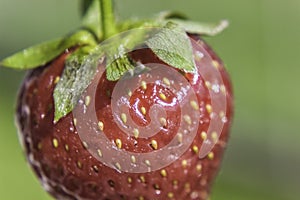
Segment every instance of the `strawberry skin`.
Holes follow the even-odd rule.
[[[213,51],[202,39],[195,35],[190,35],[200,46],[206,50],[214,61],[213,65],[217,67],[224,84],[223,91],[226,98],[226,108],[224,125],[219,140],[210,153],[204,158],[199,158],[198,153],[205,137],[205,132],[208,128],[210,120],[210,110],[207,105],[211,105],[211,99],[209,93],[210,88],[201,75],[188,73],[184,75],[196,93],[199,101],[193,106],[198,106],[201,112],[197,134],[190,148],[177,160],[170,165],[159,170],[146,173],[130,173],[122,172],[104,165],[88,151],[88,145],[79,138],[72,113],[62,118],[55,124],[53,123],[54,115],[54,107],[53,92],[56,84],[64,68],[64,62],[69,52],[63,54],[47,65],[33,70],[28,73],[21,88],[17,108],[17,121],[19,128],[19,136],[26,153],[28,161],[40,180],[44,188],[56,199],[73,200],[159,200],[174,199],[179,200],[186,199],[207,200],[214,179],[220,166],[223,153],[227,143],[233,112],[232,90],[230,80],[222,62]],[[111,104],[111,95],[108,91],[113,91],[116,83],[109,81],[103,76],[97,89],[96,101],[95,106],[98,118],[102,123],[104,132],[111,141],[119,141],[118,146],[127,151],[144,153],[153,151],[167,144],[176,135],[178,117],[180,110],[178,102],[172,105],[168,103],[168,99],[172,98],[172,94],[165,93],[165,103],[160,105],[165,108],[172,106],[173,110],[167,112],[167,121],[159,133],[149,139],[129,137],[122,132],[114,122]],[[130,118],[142,127],[149,123],[149,116],[146,114],[150,106],[161,102],[155,100],[160,94],[161,88],[157,85],[149,84],[146,89],[142,87],[134,91],[130,99]],[[148,49],[134,51],[130,56],[135,60],[144,63],[163,63]]]

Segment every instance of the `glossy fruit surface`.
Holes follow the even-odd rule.
[[[187,73],[177,70],[189,83],[197,98],[196,100],[187,100],[192,109],[199,110],[199,114],[197,134],[186,152],[173,163],[158,170],[142,173],[128,173],[119,169],[123,166],[118,165],[114,168],[108,167],[88,151],[90,147],[87,142],[82,140],[77,132],[76,123],[79,119],[74,118],[71,112],[54,124],[54,108],[53,91],[64,69],[64,62],[69,52],[64,53],[47,65],[31,70],[26,77],[21,89],[17,109],[17,120],[19,127],[20,139],[25,149],[28,160],[46,190],[57,199],[100,200],[112,200],[135,199],[140,200],[193,199],[202,200],[207,199],[214,179],[220,166],[222,155],[227,143],[233,110],[232,90],[229,78],[221,61],[207,44],[197,36],[191,35],[197,44],[208,53],[210,59],[205,60],[195,59],[195,63],[199,65],[208,65],[215,68],[222,78],[223,85],[216,85],[204,79],[200,72],[194,73]],[[161,125],[158,133],[148,138],[139,138],[139,135],[129,136],[122,131],[116,123],[112,106],[112,94],[118,81],[108,81],[105,76],[100,77],[97,86],[95,102],[95,107],[99,123],[99,127],[116,147],[130,152],[141,153],[153,152],[165,146],[176,136],[181,119],[180,98],[165,88],[172,84],[179,87],[181,83],[175,80],[164,79],[158,75],[153,75],[157,82],[143,84],[128,95],[129,115],[123,115],[119,117],[124,124],[130,118],[137,124],[142,127],[151,123],[149,108],[155,104],[162,107],[166,112],[166,117],[160,119]],[[131,59],[146,64],[150,63],[165,64],[149,49],[134,50],[130,55]],[[224,125],[219,137],[207,132],[213,114],[217,114],[222,118]],[[226,100],[226,108],[223,112],[215,113],[212,105],[211,92],[223,94]],[[199,157],[199,152],[203,143],[210,135],[217,143],[204,159]],[[197,46],[193,46],[195,58],[200,51]],[[189,117],[185,116],[185,120],[187,124],[191,123]],[[102,152],[99,148],[98,156],[103,157]],[[140,74],[139,79],[148,80]],[[86,101],[86,106],[90,105],[90,99]],[[134,76],[127,84],[138,77]],[[94,142],[97,143],[97,138],[93,138]],[[130,162],[135,162],[133,157]],[[177,142],[181,142],[179,137]]]

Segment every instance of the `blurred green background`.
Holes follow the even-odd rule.
[[[224,18],[229,19],[231,27],[219,36],[207,39],[225,62],[233,80],[235,92],[235,119],[230,142],[224,160],[223,167],[216,182],[211,200],[300,200],[300,194],[300,91],[300,0],[294,0],[186,0],[154,0],[150,1],[140,0],[116,0],[119,17],[141,16],[146,17],[162,10],[176,10],[186,13],[192,20],[207,21],[217,21]],[[0,60],[9,55],[28,46],[63,35],[76,28],[80,23],[79,0],[0,0]],[[24,73],[7,69],[0,68],[0,199],[7,200],[29,199],[36,200],[47,200],[51,199],[42,189],[32,172],[27,166],[18,139],[14,122],[14,110],[17,91]]]

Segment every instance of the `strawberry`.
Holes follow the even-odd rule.
[[[230,79],[221,60],[198,34],[212,35],[219,31],[219,26],[211,32],[193,30],[200,27],[180,19],[175,19],[171,22],[186,27],[183,36],[173,36],[177,43],[167,42],[169,32],[163,30],[156,34],[141,47],[133,49],[119,60],[110,61],[108,54],[96,62],[97,71],[93,71],[93,76],[88,76],[87,65],[97,52],[93,48],[98,41],[86,39],[90,32],[76,33],[73,40],[64,39],[50,48],[52,56],[37,61],[33,64],[22,57],[23,68],[32,68],[27,74],[20,90],[17,105],[17,122],[19,130],[19,137],[24,148],[30,165],[47,191],[56,199],[114,200],[131,199],[141,200],[192,199],[204,200],[208,198],[212,184],[220,166],[223,153],[227,144],[233,111],[233,100]],[[173,52],[185,54],[185,44],[190,45],[192,62],[192,69],[186,68],[189,63],[179,60],[183,57],[157,50],[157,43],[163,47],[173,47],[183,50]],[[170,23],[171,15],[165,15],[154,21],[154,25],[162,23],[162,17]],[[14,58],[3,61],[3,65],[16,67]],[[110,1],[102,1],[102,7],[106,9]],[[74,70],[81,78],[73,80]],[[75,95],[76,105],[70,103]],[[132,22],[129,27],[134,27],[137,22]],[[109,34],[103,30],[104,39]],[[78,85],[85,90],[77,89]],[[129,32],[129,37],[135,33]],[[81,69],[85,73],[79,73]]]

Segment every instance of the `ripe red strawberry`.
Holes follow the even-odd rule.
[[[206,25],[173,18],[179,16],[163,13],[158,19],[142,21],[127,21],[116,26],[111,13],[111,0],[94,0],[85,2],[85,6],[92,4],[88,10],[84,25],[86,29],[82,29],[64,38],[30,48],[4,60],[1,64],[12,68],[31,69],[23,82],[17,104],[17,121],[21,143],[24,147],[29,163],[39,178],[44,188],[56,199],[85,200],[162,200],[171,199],[175,200],[189,199],[204,200],[208,198],[213,181],[220,166],[222,155],[226,146],[232,120],[233,104],[231,83],[222,62],[208,45],[201,39],[200,35],[213,35],[221,31],[226,23],[215,26]],[[116,36],[111,43],[100,43],[112,35],[137,27],[141,29]],[[95,15],[100,13],[102,11],[102,30]]]
[[[109,199],[113,200],[122,199],[146,199],[151,200],[180,199],[207,199],[213,180],[220,165],[222,155],[228,139],[228,133],[232,118],[232,92],[229,78],[220,60],[212,50],[197,36],[193,36],[201,47],[208,51],[214,61],[212,65],[217,66],[224,82],[223,90],[227,101],[224,127],[218,142],[206,158],[200,159],[198,154],[210,122],[210,111],[211,99],[209,93],[210,87],[200,74],[185,74],[186,79],[189,80],[198,98],[198,102],[194,102],[193,107],[199,106],[200,113],[199,126],[196,137],[189,148],[180,158],[170,165],[159,170],[146,173],[127,173],[108,167],[102,163],[87,150],[89,147],[80,138],[74,125],[74,119],[71,113],[61,119],[57,124],[53,124],[54,114],[53,92],[57,79],[61,74],[64,67],[64,60],[68,53],[62,55],[46,66],[30,71],[25,80],[20,93],[17,112],[17,119],[20,129],[20,137],[25,147],[29,162],[40,179],[45,189],[58,199]],[[111,95],[106,91],[113,91],[116,82],[108,81],[104,75],[98,83],[102,86],[97,89],[95,105],[98,119],[103,123],[103,129],[108,138],[112,141],[120,140],[119,147],[131,152],[150,152],[167,144],[176,134],[180,112],[178,102],[171,106],[175,109],[167,114],[166,123],[158,134],[149,139],[136,139],[132,137],[127,137],[114,122],[111,104]],[[155,85],[147,84],[146,88],[140,87],[132,95],[130,99],[130,114],[133,120],[141,125],[149,124],[149,115],[141,116],[141,106],[147,110],[160,96],[159,84]],[[133,51],[131,57],[144,63],[163,63],[150,51],[150,49]],[[166,93],[165,103],[161,103],[161,106],[166,108],[170,106],[171,94]],[[159,104],[160,100],[155,102]],[[180,84],[176,82],[172,84]]]

